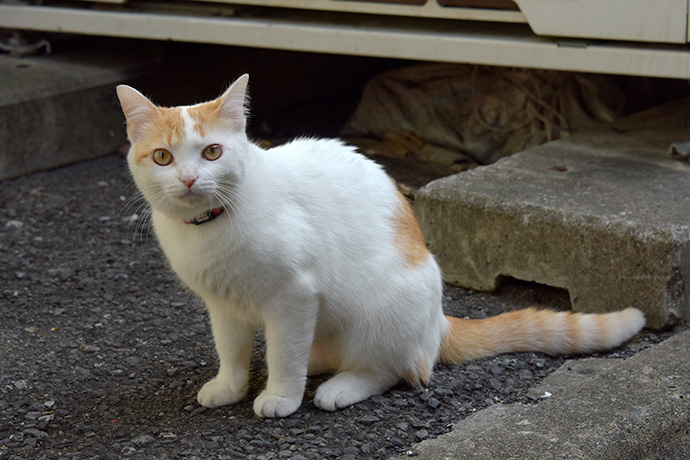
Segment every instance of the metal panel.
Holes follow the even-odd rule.
[[[688,0],[515,0],[535,33],[541,35],[577,38],[605,39],[671,43],[687,43]]]
[[[485,8],[466,8],[454,6],[442,6],[435,0],[429,0],[420,5],[411,4],[403,2],[381,2],[357,0],[353,1],[347,0],[213,0],[214,2],[275,7],[357,13],[395,15],[417,17],[454,19],[522,23],[527,22],[520,11]]]
[[[298,12],[268,16],[227,17],[205,16],[199,12],[192,16],[180,13],[132,12],[121,10],[89,10],[70,8],[0,4],[0,27],[96,35],[168,40],[355,55],[480,64],[678,78],[690,79],[690,52],[686,46],[661,45],[657,46],[608,43],[566,42],[535,36],[526,25],[429,20],[370,16],[332,15],[302,17]]]

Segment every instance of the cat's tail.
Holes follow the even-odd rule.
[[[542,352],[553,355],[564,355],[586,353],[613,348],[625,342],[639,332],[645,324],[645,318],[641,310],[630,308],[617,312],[602,314],[586,314],[529,308],[521,310],[509,312],[485,319],[477,320],[469,320],[447,316],[448,327],[443,338],[439,359],[442,363],[455,364],[467,362],[474,359],[493,356],[502,353],[524,351]]]

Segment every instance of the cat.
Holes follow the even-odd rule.
[[[384,392],[403,380],[416,387],[428,383],[436,363],[461,363],[510,351],[537,351],[552,354],[575,354],[616,347],[639,332],[646,322],[642,312],[633,308],[606,314],[584,314],[532,309],[514,311],[478,321],[447,317],[442,312],[442,272],[427,248],[410,204],[379,165],[338,140],[302,138],[265,151],[246,137],[248,75],[244,74],[215,100],[195,105],[170,108],[159,107],[129,85],[116,88],[127,122],[127,132],[131,145],[127,158],[133,180],[150,206],[154,231],[171,268],[184,283],[205,301],[220,363],[218,375],[203,385],[197,395],[198,403],[211,408],[240,402],[247,395],[251,352],[256,328],[265,330],[268,376],[265,388],[254,401],[254,411],[261,417],[285,417],[296,411],[302,402],[307,375],[334,374],[317,388],[314,405],[331,412]]]

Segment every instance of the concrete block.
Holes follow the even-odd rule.
[[[658,114],[671,117],[684,116],[690,103],[686,101],[660,113],[652,112],[659,129],[636,137],[635,125],[645,125],[645,114],[621,125],[633,134],[610,131],[574,136],[537,147],[490,165],[431,182],[417,194],[415,208],[431,249],[436,254],[447,282],[478,290],[494,290],[502,276],[568,289],[573,310],[587,312],[606,312],[632,306],[644,310],[650,327],[661,328],[673,321],[690,319],[690,164],[670,158],[666,153],[670,142],[690,139],[687,122],[666,132]]]
[[[0,54],[0,180],[26,174],[112,153],[126,142],[123,117],[114,90],[115,85],[143,75],[153,62],[145,56],[119,50],[102,50],[85,47],[86,42],[82,40],[80,49],[58,48],[56,55],[18,58]]]
[[[687,401],[690,390],[690,360],[686,359],[690,342],[690,331],[686,330],[651,348],[639,352],[627,360],[600,358],[592,358],[567,362],[532,391],[536,404],[496,404],[457,423],[450,433],[418,444],[407,454],[398,458],[408,458],[412,455],[425,460],[468,459],[572,459],[609,460],[646,459],[687,459],[690,440],[690,407]]]

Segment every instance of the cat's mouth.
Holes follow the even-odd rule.
[[[217,201],[206,194],[196,191],[188,190],[173,199],[181,208],[187,208],[191,214],[202,211],[207,212],[210,204],[210,207],[216,206]],[[192,219],[185,219],[191,221]]]
[[[190,189],[186,189],[176,197],[176,200],[182,204],[189,206],[198,204],[200,202],[209,199],[206,195],[196,192]]]

